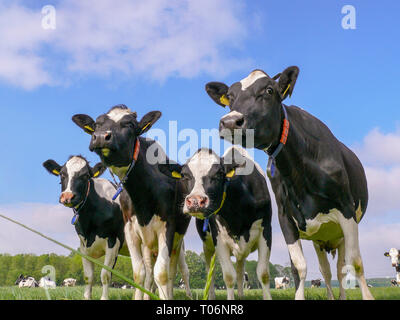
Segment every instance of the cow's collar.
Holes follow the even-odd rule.
[[[117,185],[116,181],[114,175],[110,169],[110,172],[117,186],[117,190],[115,194],[112,198],[112,200],[115,200],[123,190],[123,185],[127,182],[128,178],[129,175],[135,165],[135,164],[137,160],[140,148],[140,142],[138,138],[137,138],[135,143],[134,146],[133,156],[132,160],[124,177],[123,177]]]
[[[76,224],[79,218],[79,213],[84,206],[86,202],[90,191],[90,187],[91,183],[90,184],[91,179],[88,180],[88,185],[86,195],[84,199],[78,205],[73,208],[74,215],[71,221],[71,224],[74,225]]]
[[[284,115],[283,123],[283,127],[280,140],[278,145],[272,154],[270,155],[268,151],[269,151],[269,147],[263,150],[264,152],[268,154],[269,158],[267,168],[267,174],[269,178],[273,178],[275,171],[275,159],[284,146],[286,144],[289,131],[290,124],[289,122],[287,113],[286,108],[284,104],[281,104],[282,106],[283,111]]]
[[[231,181],[231,177],[226,177],[226,180],[225,180],[223,192],[221,204],[220,204],[219,208],[212,213],[207,216],[204,220],[203,228],[203,232],[207,232],[206,231],[208,227],[210,217],[217,214],[222,208],[226,199],[227,193],[227,189]]]

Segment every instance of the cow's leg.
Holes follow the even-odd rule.
[[[207,276],[208,274],[210,269],[211,259],[215,252],[215,248],[213,244],[212,245],[212,240],[207,240],[203,242],[203,250],[205,258]],[[211,280],[209,291],[209,295],[208,299],[211,300],[215,300],[215,280],[214,282],[215,276],[215,271],[212,275]]]
[[[141,241],[135,232],[133,223],[130,221],[126,223],[124,230],[125,238],[128,249],[130,253],[133,273],[134,282],[140,285],[143,285],[145,278],[146,273],[141,252]],[[135,289],[135,300],[143,300],[143,292],[138,289]]]
[[[154,268],[154,278],[159,291],[159,295],[161,299],[165,300],[169,300],[168,282],[169,272],[170,259],[166,239],[165,233],[161,232],[158,236],[158,253]]]
[[[108,267],[113,268],[115,264],[117,259],[120,246],[120,243],[118,239],[117,239],[115,244],[113,248],[106,248],[105,258],[104,261],[104,265]],[[101,300],[108,300],[108,293],[109,285],[111,282],[111,272],[106,270],[107,269],[102,269],[101,271],[102,293]]]
[[[278,216],[281,229],[288,247],[290,257],[293,276],[295,281],[296,289],[295,300],[305,300],[304,291],[305,282],[307,271],[307,267],[299,237],[299,233],[296,226],[292,220],[287,216],[289,215],[283,213],[283,207],[276,197],[278,206]]]
[[[292,270],[296,275],[296,272],[299,280],[297,288],[296,289],[295,300],[305,300],[304,292],[305,282],[307,271],[307,267],[303,252],[301,242],[299,238],[298,240],[293,243],[288,245],[289,252],[292,264]]]
[[[374,299],[368,288],[364,274],[363,263],[361,257],[359,246],[358,233],[358,226],[353,218],[347,219],[342,215],[340,215],[339,220],[340,225],[342,229],[344,235],[345,247],[345,261],[347,269],[351,272],[354,272],[359,284],[361,290],[362,296],[364,300],[372,300]]]
[[[181,248],[178,262],[178,266],[182,276],[183,282],[184,280],[186,295],[191,298],[192,298],[192,294],[190,289],[189,276],[189,270],[187,264],[186,265],[185,254],[184,241],[182,241],[182,244]]]
[[[342,300],[346,300],[346,295],[343,284],[343,279],[345,278],[345,274],[343,273],[343,269],[345,265],[345,244],[343,239],[339,245],[338,250],[337,270],[337,276],[339,284],[340,292],[339,299]]]
[[[321,250],[320,246],[315,242],[313,242],[314,247],[319,261],[319,265],[320,271],[324,279],[326,285],[327,291],[327,296],[329,300],[334,300],[334,297],[331,284],[331,280],[332,276],[329,262],[327,256],[327,254],[325,250]]]
[[[172,298],[173,300],[173,287],[176,275],[178,262],[179,259],[182,246],[183,239],[183,235],[179,234],[175,232],[174,235],[172,250],[170,257],[170,262],[168,278],[168,288],[169,292],[168,294],[171,300]]]
[[[143,256],[143,260],[145,267],[145,273],[144,288],[149,291],[151,291],[154,278],[153,275],[153,264],[152,253],[151,249],[147,246],[143,245],[145,246],[142,246]],[[146,294],[144,294],[144,300],[148,300],[151,298]]]
[[[241,260],[237,260],[236,263],[237,282],[238,298],[241,299],[243,298],[243,282],[244,274],[245,260],[243,259]]]
[[[84,258],[82,258],[82,261],[85,279],[86,284],[84,294],[84,299],[89,300],[91,299],[92,295],[92,290],[94,274],[94,263]],[[81,247],[82,252],[86,254],[87,254]]]
[[[236,281],[236,272],[230,257],[230,249],[224,244],[223,240],[219,237],[217,241],[217,247],[216,245],[217,255],[222,269],[224,281],[226,285],[227,293],[227,300],[234,300],[234,288]]]
[[[263,292],[263,300],[271,300],[270,287],[269,258],[270,260],[270,249],[267,244],[267,241],[262,235],[259,240],[258,249],[258,259],[257,268],[256,272],[257,272],[258,279],[261,284]]]

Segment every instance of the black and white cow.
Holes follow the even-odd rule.
[[[399,250],[395,248],[392,248],[388,251],[390,252],[385,252],[384,255],[391,258],[392,267],[395,267],[396,273],[396,281],[399,286],[400,284],[400,252]]]
[[[321,279],[314,279],[316,280],[311,280],[311,288],[316,288],[314,287],[319,288],[321,285]]]
[[[178,180],[182,195],[180,199],[182,211],[185,215],[190,215],[196,217],[196,227],[202,240],[207,269],[209,270],[211,258],[216,250],[222,268],[223,276],[227,289],[228,299],[234,299],[234,287],[237,280],[238,296],[243,298],[243,280],[245,259],[252,252],[258,249],[258,256],[257,275],[262,286],[264,299],[271,299],[269,288],[269,261],[271,245],[271,203],[263,171],[251,158],[245,150],[239,147],[234,147],[227,150],[222,158],[210,149],[200,149],[182,166],[173,163],[159,164],[160,169],[167,175],[173,176]],[[213,281],[210,288],[210,299],[215,299],[214,284]],[[236,259],[236,271],[231,259],[232,254]],[[209,218],[209,225],[204,225],[206,219]]]
[[[76,284],[77,280],[73,278],[67,278],[63,280],[62,286],[69,287],[74,287]]]
[[[220,119],[220,136],[231,141],[236,133],[242,137],[241,144],[263,150],[269,156],[268,171],[278,207],[279,221],[289,250],[296,287],[295,299],[304,299],[304,287],[307,269],[300,239],[312,240],[319,260],[320,268],[326,284],[329,298],[333,299],[331,284],[331,272],[326,253],[338,249],[338,278],[340,283],[344,276],[343,269],[353,270],[360,284],[363,299],[373,299],[366,283],[359,245],[358,234],[358,224],[364,215],[366,210],[368,199],[367,181],[363,167],[356,155],[336,138],[325,124],[301,108],[294,106],[287,107],[282,103],[293,91],[299,71],[298,67],[293,66],[286,69],[281,73],[271,78],[263,70],[254,70],[245,78],[229,87],[223,83],[211,82],[206,85],[206,91],[215,102],[222,106],[229,105],[230,112]],[[254,139],[248,140],[245,134],[247,129],[253,130]],[[345,292],[341,287],[340,298],[345,300]]]
[[[131,111],[124,105],[116,105],[108,113],[100,115],[95,122],[90,116],[81,114],[73,116],[73,121],[86,132],[91,135],[90,150],[96,152],[107,167],[123,181],[123,186],[132,200],[133,207],[122,205],[123,212],[128,221],[125,230],[126,238],[133,262],[134,279],[138,283],[144,283],[145,289],[150,289],[154,271],[154,278],[159,290],[159,294],[162,299],[173,299],[173,282],[175,278],[178,258],[180,254],[183,237],[189,225],[190,217],[179,212],[176,205],[177,190],[175,181],[161,173],[157,165],[157,157],[167,158],[160,145],[153,140],[141,137],[160,117],[161,113],[157,111],[149,112],[138,122],[136,113]],[[142,293],[137,289],[135,299],[142,299]],[[135,258],[141,256],[141,247],[143,243],[143,261]],[[135,221],[130,219],[136,217]]]
[[[288,277],[284,276],[285,277],[277,277],[274,279],[275,285],[275,289],[286,289],[288,288],[290,283],[290,279]]]
[[[114,202],[112,198],[116,190],[115,186],[108,180],[96,177],[101,175],[106,168],[100,162],[92,168],[84,157],[80,156],[71,156],[67,162],[62,166],[53,160],[47,160],[42,165],[52,174],[60,177],[61,183],[61,194],[59,199],[60,203],[67,207],[74,208],[77,214],[76,218],[75,229],[80,239],[80,248],[81,252],[96,259],[105,256],[104,261],[104,265],[113,268],[116,262],[118,254],[123,247],[124,243],[124,222],[118,198]],[[84,294],[84,299],[91,299],[94,273],[94,264],[86,259],[82,258],[84,272],[87,283]],[[101,274],[101,280],[103,287],[101,299],[103,300],[108,299],[108,288],[111,281],[111,273],[103,268]],[[120,253],[127,255],[129,254],[125,247]]]
[[[32,277],[28,276],[29,277],[24,277],[21,273],[15,282],[15,285],[18,285],[19,288],[24,288],[24,287],[28,288],[32,288],[39,287],[39,285],[36,280]]]

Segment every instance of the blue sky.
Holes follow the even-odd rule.
[[[41,163],[51,157],[62,164],[70,154],[84,154],[94,165],[99,159],[88,151],[89,137],[71,122],[72,115],[83,112],[95,117],[122,102],[142,116],[150,110],[161,110],[163,115],[153,128],[167,130],[169,120],[178,120],[178,129],[191,128],[199,132],[203,128],[216,128],[220,117],[227,111],[212,102],[204,91],[204,85],[210,81],[222,81],[230,84],[244,78],[253,69],[260,68],[272,76],[291,65],[299,65],[300,73],[293,95],[286,103],[300,106],[325,122],[340,140],[360,153],[361,159],[371,173],[370,192],[383,193],[381,180],[398,173],[400,156],[392,157],[390,153],[400,147],[399,130],[400,109],[397,94],[400,88],[399,71],[400,44],[397,39],[399,27],[398,16],[400,5],[398,1],[354,0],[350,1],[237,1],[204,1],[207,12],[195,5],[188,9],[177,1],[169,5],[162,1],[141,5],[135,17],[144,21],[131,20],[125,11],[104,1],[92,2],[93,6],[72,2],[26,1],[0,1],[0,22],[4,22],[0,35],[7,38],[0,46],[0,107],[2,118],[2,153],[0,171],[0,209],[30,203],[56,205],[59,193],[58,181],[43,169]],[[397,213],[400,206],[394,196],[387,201],[395,203],[378,213],[382,198],[377,197],[372,206],[376,212],[369,219],[382,227],[398,223]],[[55,30],[40,29],[42,6],[53,4],[57,13],[57,26]],[[342,7],[349,4],[356,8],[356,30],[342,29]],[[255,158],[264,169],[267,161],[263,152],[255,151]],[[382,165],[375,160],[384,156],[389,160]],[[122,5],[135,10],[135,1]],[[365,221],[366,235],[373,225]],[[376,273],[391,272],[382,266]],[[198,16],[202,23],[192,26]],[[110,31],[117,23],[123,26]],[[275,232],[279,234],[279,228],[275,222]]]

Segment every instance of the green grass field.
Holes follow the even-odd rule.
[[[11,287],[0,287],[0,300],[47,300],[45,290],[41,288],[20,288],[15,286]],[[70,287],[66,288],[62,287],[48,291],[52,300],[82,300],[84,287],[79,285],[78,287]],[[379,288],[370,288],[372,293],[377,300],[400,300],[400,287],[381,287]],[[326,300],[326,288],[306,288],[305,292],[307,300]],[[132,300],[133,290],[124,290],[111,288],[109,297],[113,300]],[[292,289],[282,290],[271,289],[271,293],[274,300],[293,300],[295,292],[293,288]],[[245,290],[245,299],[250,300],[262,300],[262,291],[255,289],[253,290]],[[361,299],[361,294],[359,289],[346,290],[348,300],[356,300]],[[184,290],[175,289],[175,299],[180,300],[188,299],[185,294]],[[193,299],[197,300],[201,299],[203,290],[199,289],[192,289]],[[93,299],[100,299],[101,293],[101,287],[93,287]],[[217,290],[216,295],[218,300],[226,300],[226,290]],[[336,299],[339,294],[338,288],[333,288]]]

